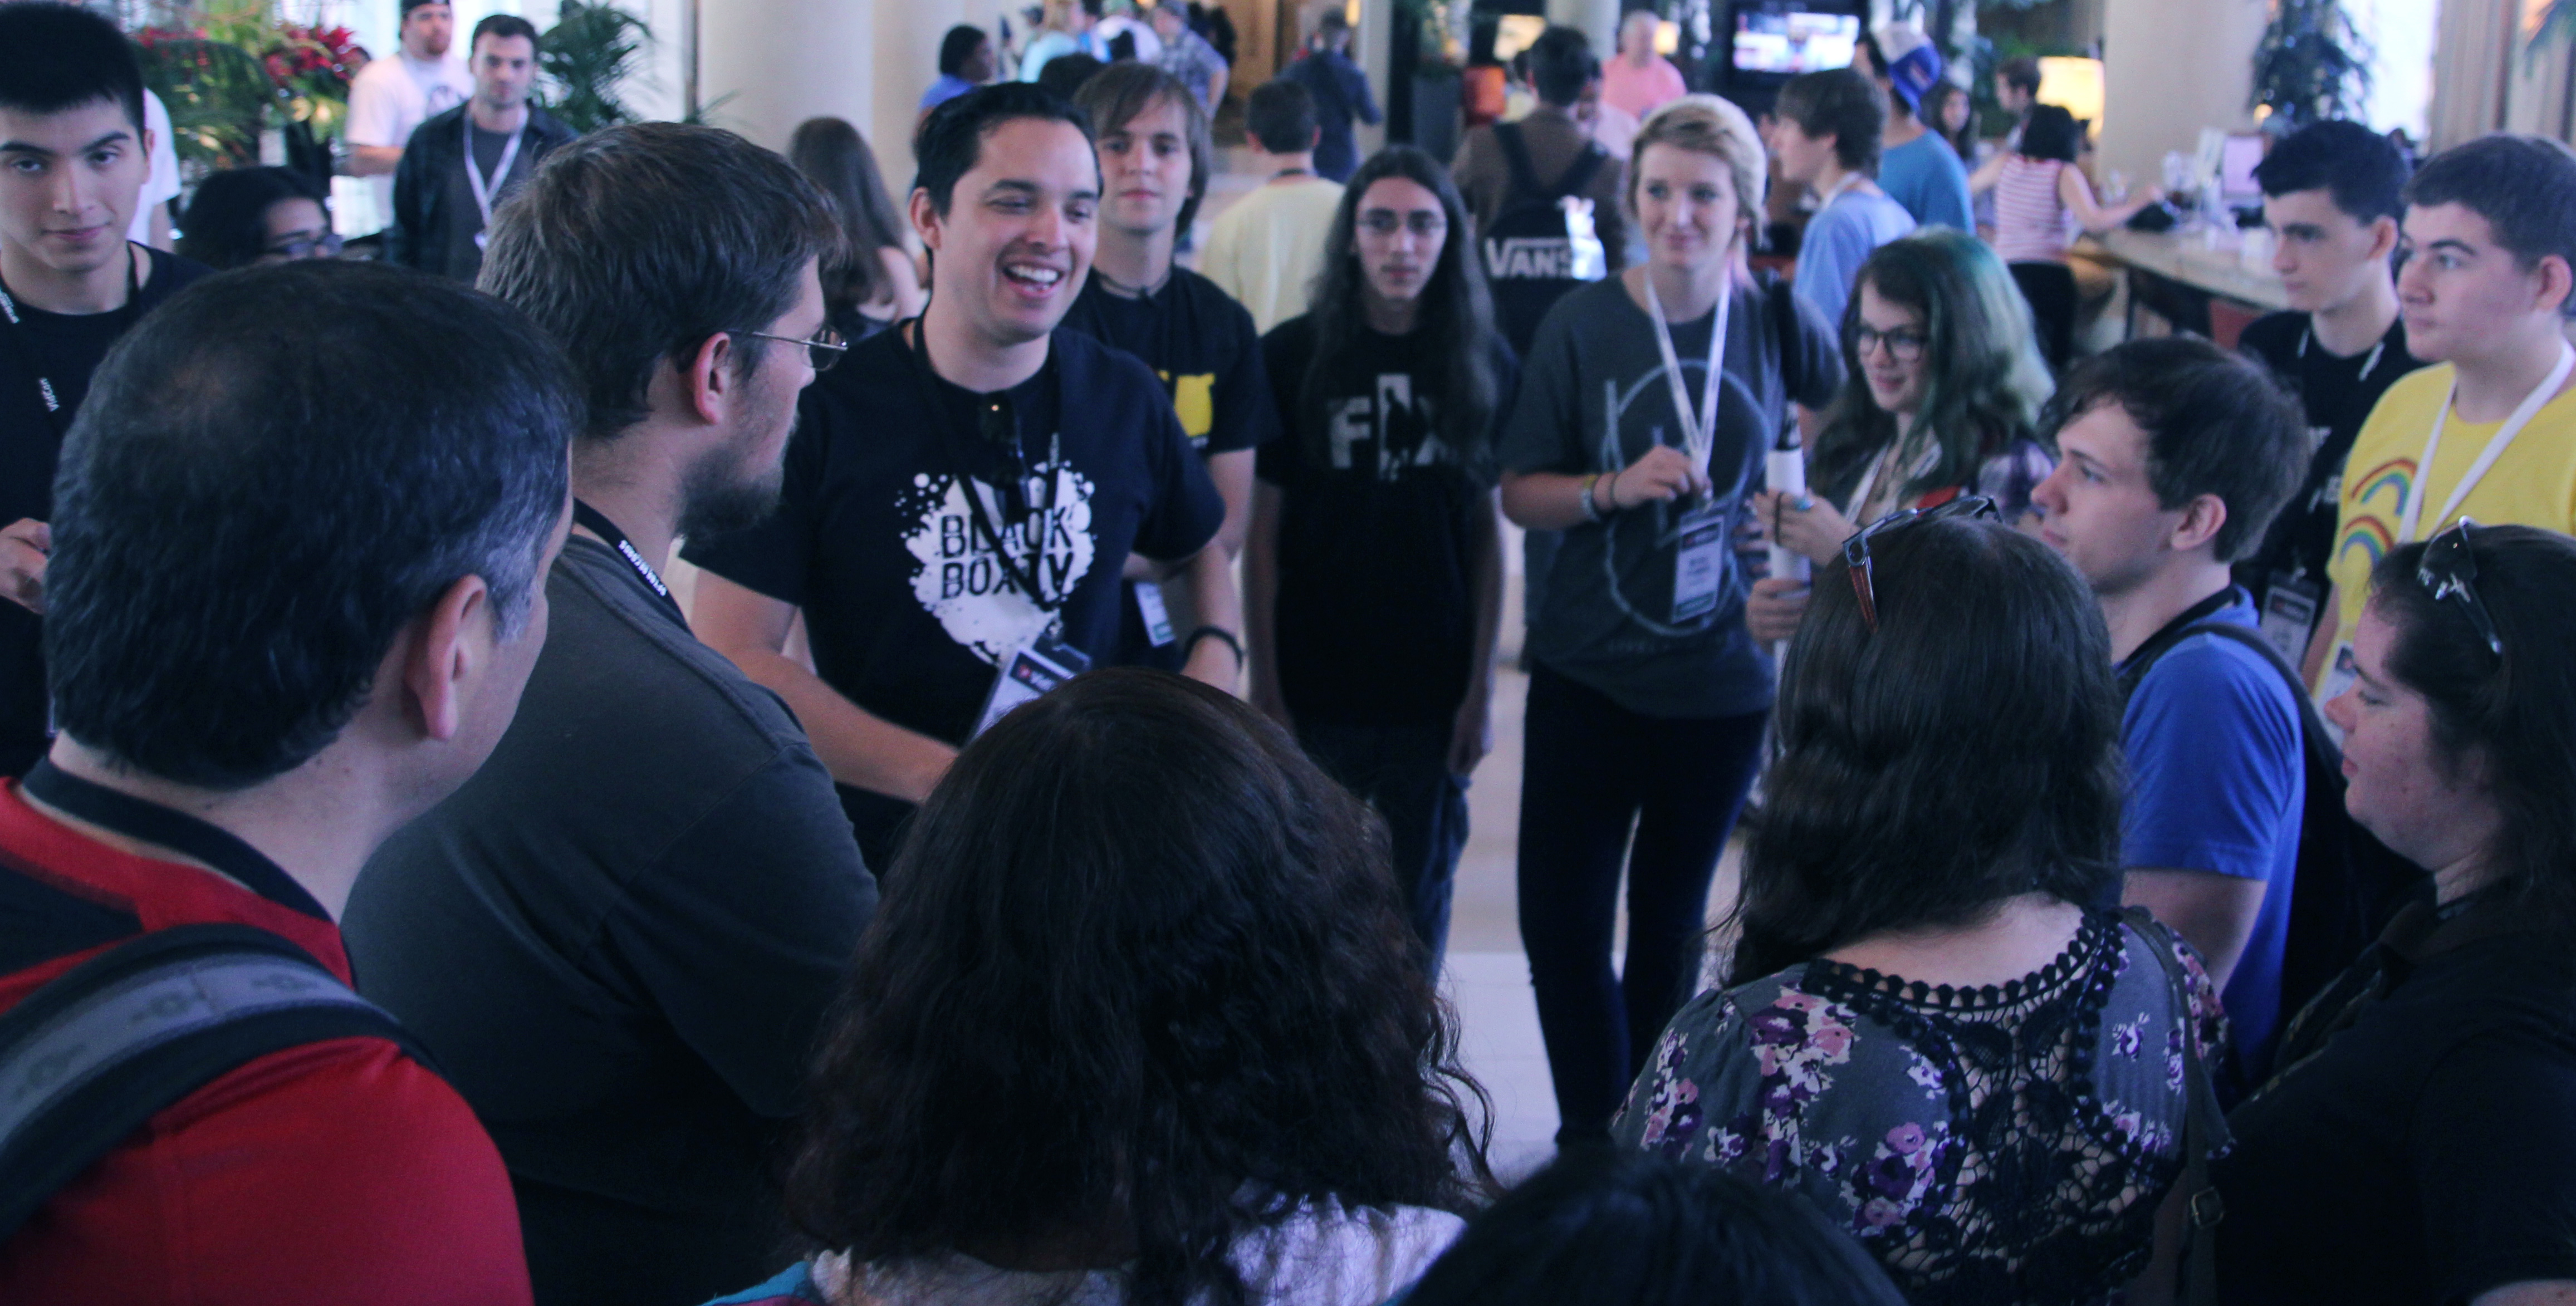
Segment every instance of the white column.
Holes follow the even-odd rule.
[[[833,0],[701,0],[700,88],[708,119],[773,149],[783,149],[795,124],[811,116],[830,115],[847,119],[877,142],[882,130],[875,120],[876,32],[896,6]]]
[[[2122,170],[2136,187],[2161,179],[2162,158],[2169,151],[2193,152],[2203,128],[2250,129],[2251,58],[2268,18],[2266,0],[2108,0],[2104,17],[2105,98],[2099,160],[2102,175]]]
[[[1617,29],[1621,13],[1621,0],[1546,0],[1546,16],[1549,23],[1574,27],[1582,30],[1590,41],[1595,55],[1606,63],[1617,51]],[[1720,2],[1717,6],[1722,15],[1725,6]]]

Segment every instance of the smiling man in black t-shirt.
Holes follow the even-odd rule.
[[[1014,83],[979,89],[936,108],[915,143],[920,173],[908,210],[932,255],[933,297],[923,317],[852,346],[846,362],[805,394],[779,514],[747,532],[686,546],[685,556],[703,568],[692,614],[700,635],[790,702],[836,780],[871,865],[891,869],[897,829],[977,727],[1002,666],[1025,652],[1102,661],[1117,649],[1120,562],[1131,552],[1169,564],[1202,624],[1182,640],[1190,676],[1231,690],[1238,674],[1238,605],[1224,549],[1212,547],[1224,509],[1158,381],[1136,359],[1057,326],[1090,270],[1100,178],[1083,115],[1041,88]],[[814,670],[782,652],[798,610],[806,617]]]
[[[1182,81],[1149,63],[1121,62],[1086,80],[1076,98],[1095,130],[1103,185],[1096,264],[1064,324],[1138,357],[1168,386],[1176,414],[1226,504],[1221,539],[1229,557],[1241,550],[1249,511],[1255,450],[1279,429],[1257,331],[1250,313],[1203,275],[1174,263],[1176,234],[1187,229],[1203,195],[1212,155],[1207,117]],[[1168,617],[1157,568],[1144,559],[1129,559],[1118,661],[1178,670],[1183,656],[1178,640],[1190,627]]]
[[[0,774],[19,775],[44,754],[51,733],[41,643],[44,573],[55,466],[61,443],[108,348],[147,311],[208,271],[202,265],[125,240],[147,174],[153,138],[143,119],[143,80],[130,43],[105,19],[62,4],[0,5],[0,523],[0,608]]]

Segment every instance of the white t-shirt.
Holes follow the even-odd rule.
[[[148,244],[150,240],[150,214],[154,205],[176,199],[182,191],[171,118],[163,101],[148,89],[144,92],[145,126],[154,140],[149,154],[150,174],[139,195],[129,231],[129,240]]]
[[[1251,312],[1258,331],[1266,333],[1278,324],[1308,310],[1310,285],[1323,262],[1325,237],[1345,191],[1341,184],[1309,176],[1293,181],[1258,186],[1240,197],[1215,219],[1198,270]]]
[[[1346,1210],[1329,1199],[1239,1242],[1231,1255],[1255,1306],[1379,1306],[1413,1284],[1464,1229],[1464,1220],[1446,1212],[1416,1207]],[[859,1267],[854,1284],[846,1261],[834,1255],[817,1258],[813,1279],[831,1300],[875,1306],[1115,1306],[1127,1300],[1124,1274],[1118,1271],[1048,1273],[1004,1271],[960,1254],[926,1261]]]
[[[351,83],[346,138],[352,145],[403,148],[421,123],[464,102],[473,94],[473,81],[466,62],[452,54],[435,61],[420,61],[405,52],[370,62]],[[393,211],[393,177],[389,173],[365,179],[375,196],[377,212],[388,219]]]

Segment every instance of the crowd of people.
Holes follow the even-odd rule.
[[[2170,335],[2075,358],[2042,303],[2072,227],[2108,222],[2044,105],[1984,168],[1953,158],[1955,89],[1918,33],[1874,32],[1859,66],[1793,78],[1770,124],[1678,85],[1637,22],[1607,65],[1565,27],[1529,50],[1530,113],[1470,132],[1453,162],[1402,144],[1357,157],[1344,25],[1246,98],[1261,178],[1186,267],[1230,70],[1183,10],[1052,9],[1014,70],[988,33],[950,33],[898,195],[849,123],[807,121],[780,155],[716,128],[655,122],[571,135],[527,99],[537,33],[488,18],[448,82],[446,5],[404,5],[408,134],[353,158],[395,184],[385,258],[346,259],[310,180],[283,168],[217,173],[183,207],[176,253],[130,239],[160,138],[128,39],[83,8],[26,0],[0,13],[0,769],[0,1299],[55,1302],[1096,1303],[2565,1301],[2576,1289],[2576,661],[2575,150],[2531,136],[2479,137],[2414,167],[2369,129],[2328,121],[2280,139],[2256,172],[2290,303],[2232,349]],[[1510,522],[1530,537],[1518,907],[1560,1120],[1555,1162],[1508,1186],[1486,1159],[1492,1111],[1438,990],[1473,773],[1492,746]],[[1818,201],[1792,276],[1754,271],[1775,177]],[[1742,893],[1713,944],[1707,900],[1729,842],[1743,847]]]

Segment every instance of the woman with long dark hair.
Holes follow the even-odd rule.
[[[1379,830],[1368,810],[1324,776],[1283,732],[1232,697],[1164,673],[1119,668],[1085,675],[1015,711],[969,745],[915,819],[818,1056],[787,1199],[803,1231],[833,1253],[752,1294],[838,1303],[1284,1303],[1377,1306],[1408,1284],[1453,1237],[1489,1180],[1467,1101],[1483,1094],[1457,1067],[1451,1018],[1414,962]]]
[[[343,243],[332,227],[323,196],[314,183],[298,172],[278,166],[218,170],[201,182],[181,218],[176,253],[218,270],[311,257],[336,257]]]
[[[1861,1240],[1917,1305],[2103,1302],[2149,1267],[2160,1211],[2186,1162],[2187,1119],[2214,1128],[2216,1105],[2196,1067],[2223,1039],[2220,998],[2186,945],[2147,917],[2084,909],[2117,879],[2120,781],[2117,702],[2105,625],[2088,585],[2044,544],[1991,520],[1991,503],[1973,499],[1875,524],[1823,575],[1783,669],[1762,820],[1747,846],[1730,987],[1697,998],[1668,1027],[1615,1130],[1618,1141],[1796,1190]]]
[[[821,269],[830,324],[848,341],[853,342],[921,311],[927,297],[919,273],[903,242],[904,225],[869,145],[853,125],[837,117],[817,117],[801,122],[791,135],[788,153],[791,162],[830,197],[844,231],[845,247]]]
[[[1465,782],[1491,745],[1491,697],[1504,582],[1494,432],[1517,376],[1517,362],[1495,326],[1466,211],[1446,169],[1418,149],[1391,145],[1356,171],[1331,222],[1312,310],[1277,327],[1262,341],[1286,437],[1265,445],[1257,462],[1246,575],[1252,701],[1295,731],[1313,758],[1384,816],[1409,915],[1435,972],[1445,946],[1452,882],[1468,834]]]
[[[2393,549],[2375,565],[2352,651],[2353,685],[2325,707],[2343,733],[2346,810],[2393,850],[2431,871],[2432,901],[2406,908],[2361,959],[2287,1026],[2272,1079],[2230,1116],[2238,1147],[2215,1171],[2228,1216],[2217,1231],[2221,1294],[2230,1301],[2471,1302],[2479,1306],[2564,1301],[2576,1292],[2576,1025],[2576,657],[2576,540],[2532,527],[2475,525],[2463,519],[2429,541]]]
[[[1965,494],[1994,499],[2007,522],[2018,523],[2031,511],[2030,492],[2051,472],[2054,462],[2034,436],[2034,425],[2053,388],[2032,340],[2029,313],[2001,263],[1984,243],[1963,232],[1934,228],[1881,246],[1861,268],[1842,328],[1847,381],[1826,413],[1811,454],[1807,491],[1756,495],[1754,517],[1766,535],[1817,564],[1830,563],[1857,527],[1903,507],[1930,507]],[[1777,576],[1757,583],[1747,618],[1758,639],[1786,638],[1803,607],[1802,580]]]

